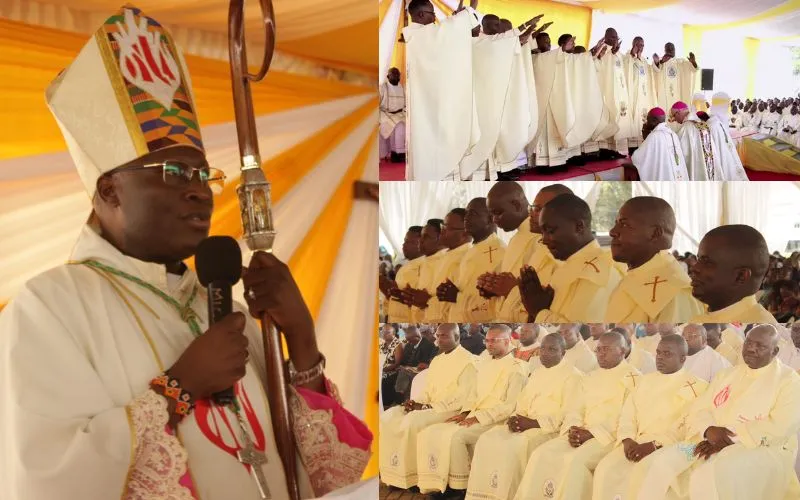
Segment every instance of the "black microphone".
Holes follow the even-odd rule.
[[[200,283],[207,288],[208,296],[208,309],[209,325],[212,325],[232,313],[232,287],[241,279],[242,265],[242,257],[239,245],[233,238],[226,236],[211,236],[201,242],[197,249],[195,257],[196,270]],[[213,399],[216,404],[223,406],[233,403],[234,397],[233,387],[213,394]]]

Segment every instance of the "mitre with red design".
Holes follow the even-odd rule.
[[[46,92],[47,103],[59,126],[80,176],[90,197],[94,195],[97,180],[102,174],[152,152],[176,146],[188,146],[204,151],[187,67],[180,50],[164,27],[135,7],[127,5],[106,20],[82,49],[74,61],[56,77]]]

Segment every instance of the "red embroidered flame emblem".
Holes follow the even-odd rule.
[[[234,414],[225,408],[215,405],[209,399],[204,399],[197,402],[193,414],[199,428],[209,441],[238,460],[236,452],[243,449],[243,444],[240,437],[240,429]],[[265,436],[264,431],[253,408],[248,396],[241,383],[236,383],[235,392],[241,407],[244,416],[252,432],[250,436],[256,449],[263,453],[265,449]],[[251,466],[245,465],[249,472]]]
[[[718,408],[726,403],[729,398],[730,394],[730,385],[727,385],[720,391],[716,394],[713,400],[714,406]]]

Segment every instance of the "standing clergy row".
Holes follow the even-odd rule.
[[[513,30],[510,26],[503,29],[496,16],[488,14],[478,23],[477,0],[436,24],[433,4],[428,0],[411,0],[408,9],[410,24],[403,29],[402,39],[405,43],[408,83],[407,180],[489,180],[495,171],[500,178],[521,163],[546,168],[564,166],[569,159],[605,150],[625,156],[642,142],[641,130],[649,110],[659,104],[664,108],[674,102],[691,96],[698,67],[692,53],[688,59],[676,58],[674,44],[667,43],[663,58],[655,56],[652,65],[643,57],[644,41],[640,36],[635,39],[630,54],[621,53],[619,36],[612,27],[590,52],[576,52],[574,36],[564,35],[562,45],[551,51],[549,35],[543,31],[551,22],[536,30],[541,14]]]
[[[454,209],[446,216],[443,226],[437,221],[408,229],[402,250],[409,262],[399,269],[395,282],[382,276],[379,290],[389,299],[389,322],[602,322],[678,323],[683,322],[733,322],[776,323],[775,318],[754,299],[769,265],[769,253],[763,235],[747,225],[723,225],[708,232],[700,242],[697,265],[692,268],[690,277],[670,252],[676,224],[673,208],[660,197],[634,197],[621,206],[611,235],[611,250],[600,247],[591,230],[592,218],[588,205],[565,186],[557,183],[541,189],[530,207],[521,186],[515,182],[497,182],[485,198],[474,198],[465,209]],[[513,234],[507,246],[496,234],[496,227]]]
[[[656,347],[656,371],[644,374],[630,363],[631,344],[623,333],[615,330],[597,336],[595,365],[584,372],[568,358],[565,338],[553,333],[543,338],[539,351],[540,364],[532,370],[510,351],[510,329],[504,325],[493,326],[486,335],[488,355],[477,358],[458,345],[458,326],[443,323],[435,334],[442,352],[432,362],[425,389],[419,398],[385,412],[381,419],[380,468],[382,482],[400,488],[418,487],[423,494],[441,492],[468,499],[654,500],[687,498],[736,500],[798,498],[800,486],[793,469],[800,426],[800,376],[777,358],[779,335],[773,325],[758,325],[749,331],[741,347],[742,364],[720,370],[709,383],[686,369],[688,345],[681,335],[662,335]]]

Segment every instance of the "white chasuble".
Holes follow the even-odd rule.
[[[470,8],[442,20],[438,24],[423,25],[412,23],[403,29],[407,64],[407,160],[406,180],[439,181],[455,173],[462,158],[477,141],[480,135],[475,108],[472,79],[460,77],[472,74],[472,41],[471,30],[478,24]]]
[[[0,358],[7,376],[0,378],[3,396],[0,401],[4,418],[0,430],[4,447],[0,461],[0,484],[9,497],[30,500],[54,499],[169,498],[216,500],[260,498],[252,473],[236,457],[244,446],[234,412],[200,399],[193,413],[179,424],[177,439],[166,432],[166,400],[149,390],[150,381],[175,363],[195,337],[176,309],[152,291],[113,273],[78,263],[91,259],[146,282],[192,310],[202,332],[207,329],[207,298],[193,271],[185,271],[178,281],[169,284],[164,266],[126,257],[86,225],[72,254],[73,264],[58,267],[31,280],[0,317]],[[310,498],[328,491],[358,481],[369,456],[370,435],[365,425],[340,408],[325,403],[326,395],[293,392],[289,399],[301,458],[298,462],[302,498]],[[266,394],[264,360],[260,328],[246,313],[251,356],[245,377],[234,386],[250,440],[268,459],[261,468],[273,498],[289,497],[276,447]]]
[[[500,273],[508,272],[519,278],[521,268],[530,259],[538,244],[539,235],[535,234],[530,231],[529,221],[526,217],[521,223],[508,245],[500,267]],[[494,297],[496,315],[495,320],[517,322],[523,322],[527,320],[527,313],[522,304],[518,286],[514,286],[506,297]]]
[[[723,173],[719,148],[721,146],[715,142],[708,122],[703,121],[694,114],[690,114],[684,123],[678,135],[681,141],[681,146],[685,159],[690,179],[694,181],[723,181]]]
[[[664,250],[658,253],[645,264],[637,268],[629,270],[611,296],[607,313],[606,322],[641,323],[675,323],[688,321],[702,311],[702,305],[692,296],[690,280],[687,274],[669,251]]]
[[[623,60],[627,85],[629,93],[629,100],[632,117],[633,125],[636,136],[629,139],[629,146],[638,147],[643,141],[641,132],[649,110],[657,106],[657,96],[655,85],[654,73],[648,61],[628,54],[623,54]]]
[[[722,171],[722,180],[731,181],[745,181],[749,180],[745,171],[734,141],[729,131],[729,127],[717,115],[712,115],[707,122],[711,132],[713,142],[717,145],[717,150],[720,156],[720,163]]]
[[[748,296],[731,305],[716,311],[708,311],[707,305],[703,305],[704,312],[694,316],[691,320],[692,323],[732,323],[736,322],[749,323],[762,323],[778,325],[778,323],[774,316],[759,303],[754,296]]]
[[[423,261],[420,266],[419,278],[418,283],[417,290],[426,290],[431,296],[431,301],[436,295],[436,287],[438,284],[434,283],[436,270],[447,252],[447,249],[443,249],[432,255],[423,257]],[[415,306],[411,306],[411,310],[413,322],[417,323],[424,322],[426,313],[425,308],[419,308]]]
[[[656,89],[658,97],[657,105],[666,111],[671,109],[672,105],[679,101],[690,103],[694,94],[696,75],[698,71],[688,59],[680,58],[673,58],[659,66],[653,65],[652,68],[656,84]]]
[[[530,56],[530,43],[526,43],[515,53],[500,126],[500,132],[494,153],[495,161],[503,171],[506,166],[516,167],[517,158],[523,153],[526,145],[531,142],[536,135],[538,128],[539,116],[534,73],[532,60]],[[516,37],[518,33],[514,31]]]
[[[421,266],[424,261],[424,257],[419,257],[409,261],[398,270],[395,281],[397,285],[401,290],[407,287],[417,288],[419,279]],[[404,304],[396,300],[389,300],[388,305],[388,316],[389,322],[402,323],[412,322],[412,316],[411,307]]]
[[[480,296],[477,287],[477,278],[486,273],[498,272],[506,251],[506,244],[493,232],[489,237],[482,241],[474,244],[466,253],[460,263],[457,277],[453,282],[458,289],[457,301],[455,305],[451,306],[448,321],[457,323],[476,322],[489,322],[495,319],[494,301]]]
[[[405,93],[402,84],[392,85],[387,81],[382,84],[380,88],[380,120],[379,129],[381,137],[385,139],[389,138],[399,123],[404,122],[406,118],[405,107]]]
[[[436,323],[445,322],[449,315],[452,303],[438,301],[436,290],[439,285],[448,281],[454,282],[458,274],[460,264],[465,254],[472,247],[471,243],[466,243],[456,248],[446,252],[435,268],[433,275],[431,288],[428,292],[432,295],[425,310],[425,317],[426,321]]]
[[[689,176],[684,155],[678,135],[670,129],[666,123],[661,123],[652,130],[648,136],[633,154],[631,158],[632,163],[637,167],[641,181],[689,181]]]
[[[631,107],[629,90],[626,80],[624,59],[621,53],[613,54],[608,46],[606,53],[599,59],[595,59],[598,70],[598,79],[605,106],[610,118],[609,125],[596,139],[609,141],[609,149],[615,150],[624,156],[628,155],[628,138],[639,138],[641,131],[636,129],[635,123],[638,123],[638,110]]]
[[[717,373],[732,366],[724,357],[709,346],[707,344],[704,348],[692,355],[688,355],[684,364],[684,370],[707,382],[712,381]]]

